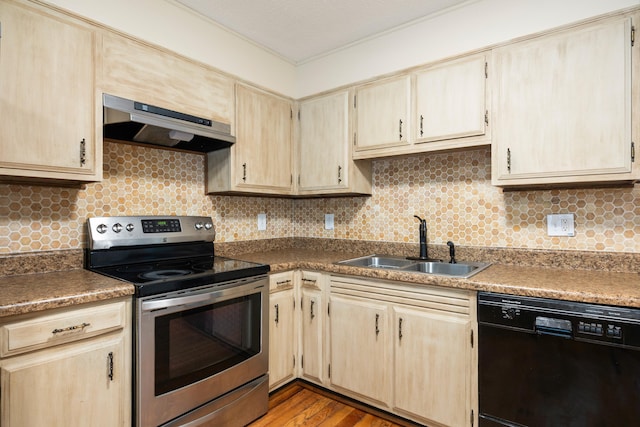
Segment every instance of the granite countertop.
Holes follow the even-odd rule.
[[[10,316],[98,301],[128,296],[134,294],[134,287],[130,284],[82,269],[74,269],[76,270],[7,276],[1,278],[0,293],[0,318]]]
[[[633,272],[629,273],[604,271],[530,267],[494,264],[468,279],[454,278],[417,273],[337,265],[333,262],[357,257],[362,255],[345,252],[333,252],[296,249],[298,250],[282,250],[241,254],[235,256],[240,259],[270,264],[272,272],[300,269],[315,270],[338,274],[355,275],[363,277],[392,280],[413,283],[417,285],[432,285],[481,291],[487,291],[517,295],[561,299],[566,300],[640,308],[640,273]]]
[[[364,255],[359,252],[290,248],[233,254],[229,257],[271,265],[272,272],[302,269],[337,274],[360,276],[366,278],[391,280],[420,285],[444,286],[454,288],[493,292],[640,308],[640,272],[619,272],[565,268],[557,268],[507,265],[496,263],[468,279],[454,278],[426,274],[338,265],[335,262]],[[21,314],[132,295],[135,288],[130,284],[79,268],[67,271],[12,275],[1,277],[0,308],[0,318]]]

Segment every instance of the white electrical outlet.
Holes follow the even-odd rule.
[[[571,237],[575,236],[574,214],[548,214],[547,217],[547,232],[548,236],[567,236]]]
[[[330,230],[334,229],[334,214],[325,214],[325,228],[326,230]]]
[[[257,224],[258,228],[259,231],[263,231],[266,230],[267,222],[267,218],[265,213],[262,213],[258,214]]]

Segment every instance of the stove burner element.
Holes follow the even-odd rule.
[[[159,270],[141,274],[140,277],[144,279],[155,280],[159,280],[179,276],[183,276],[191,274],[191,270],[179,270],[176,269],[172,270]]]

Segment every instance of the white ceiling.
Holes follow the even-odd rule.
[[[223,26],[295,63],[299,63],[414,21],[436,14],[448,9],[470,1],[471,0],[176,0],[181,4],[207,17]]]

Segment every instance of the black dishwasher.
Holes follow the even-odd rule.
[[[640,309],[608,306],[548,299],[479,292],[478,298],[479,344],[479,426],[484,427],[524,426],[533,427],[619,427],[640,425]]]

